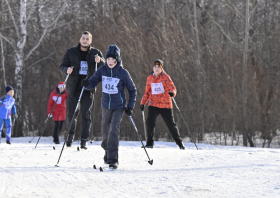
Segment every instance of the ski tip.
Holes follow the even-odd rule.
[[[95,164],[94,166],[93,164],[93,168],[96,169],[97,169]]]
[[[55,150],[55,147],[53,145],[53,150]]]
[[[101,166],[99,169],[102,173],[103,171],[102,167]]]
[[[79,146],[77,148],[78,151],[80,151]]]
[[[149,164],[152,165],[153,164],[153,160],[148,161]]]

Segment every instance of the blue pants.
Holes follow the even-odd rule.
[[[11,133],[12,125],[11,118],[7,118],[7,119],[0,118],[0,139],[1,137],[2,130],[3,128],[4,122],[5,120],[6,130],[7,130],[6,133],[6,139],[9,140],[11,139]]]

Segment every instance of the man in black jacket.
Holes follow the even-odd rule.
[[[74,113],[82,88],[81,81],[86,78],[89,78],[94,74],[96,62],[98,67],[102,66],[105,62],[101,51],[90,46],[92,41],[92,36],[90,32],[84,31],[80,39],[78,46],[68,49],[66,53],[60,66],[60,70],[65,74],[70,74],[68,79],[66,88],[69,95],[66,103],[67,109],[67,128],[69,128],[70,123]],[[92,99],[93,91],[84,90],[80,103],[80,108],[76,111],[77,115],[79,114],[79,110],[81,109],[82,115],[82,122],[81,145],[81,149],[87,149],[87,141],[89,137],[89,131],[91,123],[91,113],[90,109],[92,105]],[[69,135],[66,143],[67,147],[71,147],[73,140],[78,116],[76,116],[73,122],[69,131]]]

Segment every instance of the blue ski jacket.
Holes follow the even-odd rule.
[[[127,105],[128,108],[134,109],[135,104],[136,100],[136,88],[134,83],[129,73],[126,69],[123,68],[122,63],[123,62],[118,62],[116,66],[113,68],[109,68],[107,64],[107,63],[99,68],[98,69],[93,76],[89,79],[89,83],[87,87],[84,89],[91,90],[89,89],[94,89],[100,81],[104,80],[104,77],[110,77],[119,79],[117,86],[118,93],[112,94],[110,94],[102,92],[102,96],[101,105],[103,108],[110,109],[119,109],[126,108],[126,100],[124,88],[126,87],[128,91],[129,95],[129,101]]]
[[[10,118],[11,114],[14,114],[15,116],[16,112],[15,99],[9,95],[7,95],[0,98],[0,118],[5,119],[6,119]]]

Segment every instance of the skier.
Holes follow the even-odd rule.
[[[59,139],[59,135],[64,121],[66,117],[66,106],[67,92],[65,89],[65,87],[64,82],[60,82],[55,88],[52,92],[51,94],[48,102],[47,113],[49,115],[55,103],[56,100],[57,102],[54,108],[51,116],[52,116],[54,121],[55,121],[55,125],[53,135],[53,142],[56,144],[60,144]],[[60,93],[60,95],[58,99],[57,98]]]
[[[1,142],[1,134],[3,127],[4,122],[5,122],[6,128],[6,142],[7,144],[11,144],[12,123],[11,118],[11,114],[15,115],[14,116],[14,118],[15,120],[17,116],[16,112],[15,99],[13,98],[14,94],[14,89],[10,86],[8,86],[4,89],[6,89],[6,95],[0,98],[0,144]]]
[[[173,118],[172,101],[171,97],[175,97],[176,93],[176,88],[173,83],[169,75],[167,75],[163,69],[163,61],[159,59],[154,61],[153,72],[147,77],[146,88],[145,92],[142,98],[140,105],[140,109],[144,112],[144,106],[149,100],[148,109],[148,115],[146,123],[147,131],[147,138],[145,148],[153,148],[154,144],[154,131],[156,119],[159,114],[160,114],[167,125],[171,133],[173,138],[180,149],[184,150],[185,147],[180,136],[178,128]]]
[[[132,79],[128,71],[123,68],[121,59],[120,54],[120,49],[115,45],[110,45],[107,50],[105,58],[107,62],[103,66],[99,68],[95,74],[88,80],[86,79],[82,81],[82,86],[89,90],[95,88],[100,81],[102,81],[102,99],[101,103],[102,109],[102,117],[101,130],[103,139],[102,142],[101,147],[105,150],[104,161],[105,164],[109,164],[109,168],[117,169],[118,165],[118,151],[119,141],[120,125],[124,111],[129,116],[131,116],[135,105],[136,97],[136,88]],[[129,98],[128,105],[126,105],[126,100],[124,88],[126,87],[129,94]]]
[[[90,46],[92,41],[92,35],[89,31],[84,31],[80,39],[78,46],[68,49],[66,53],[60,66],[61,71],[65,74],[70,74],[68,79],[66,88],[69,95],[66,103],[67,109],[67,125],[70,125],[71,120],[75,111],[76,106],[82,89],[81,82],[84,79],[86,79],[93,75],[95,71],[96,62],[98,67],[104,65],[104,60],[101,51]],[[90,131],[89,131],[91,124],[91,113],[90,109],[92,104],[93,89],[92,91],[84,90],[81,100],[82,124],[81,143],[81,149],[87,149],[87,143]],[[73,122],[69,131],[69,135],[66,143],[67,147],[71,147],[73,140],[78,116],[76,116]],[[79,115],[79,109],[76,114]]]

